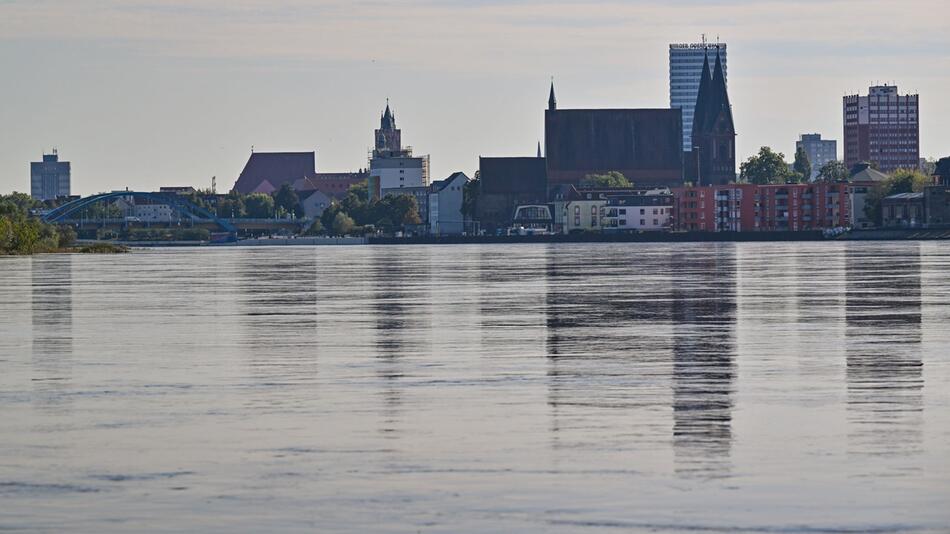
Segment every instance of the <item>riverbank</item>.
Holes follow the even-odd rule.
[[[279,246],[382,245],[442,245],[467,244],[566,243],[704,243],[727,242],[804,242],[827,241],[900,241],[950,240],[950,229],[888,229],[851,231],[837,236],[827,236],[821,231],[776,232],[670,232],[597,234],[508,236],[424,236],[402,237],[304,237],[258,238],[222,243],[212,243],[205,241],[118,241],[114,242],[80,241],[80,244],[90,245],[105,244],[126,248],[190,247]]]

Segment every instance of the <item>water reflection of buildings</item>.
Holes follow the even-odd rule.
[[[879,456],[901,456],[919,452],[922,443],[923,389],[921,282],[920,244],[910,242],[870,248],[867,244],[850,244],[846,252],[846,339],[848,400],[849,446],[852,453]]]
[[[427,354],[431,345],[427,336],[421,334],[430,330],[430,312],[424,308],[429,305],[430,263],[426,254],[407,256],[400,247],[382,247],[373,250],[372,265],[372,303],[375,326],[376,364],[376,373],[381,382],[380,394],[383,400],[382,419],[379,430],[386,435],[397,437],[403,411],[404,395],[406,387],[402,382],[410,365],[405,359],[415,354]]]
[[[32,340],[32,362],[34,397],[37,406],[50,410],[61,410],[65,408],[65,399],[62,394],[69,386],[73,348],[73,255],[51,255],[31,258]]]
[[[674,254],[672,271],[674,275],[672,297],[673,347],[673,443],[677,472],[682,476],[714,477],[728,474],[732,441],[732,416],[735,370],[737,300],[736,254],[735,245],[723,245],[711,251],[696,250],[689,253]]]
[[[547,259],[546,340],[548,359],[548,403],[552,413],[551,436],[553,448],[570,449],[581,445],[616,450],[660,451],[666,448],[669,440],[669,350],[670,272],[669,257],[665,252],[653,254],[652,249],[635,250],[627,245],[603,250],[595,257],[589,256],[589,250],[560,247],[549,252]]]
[[[260,395],[248,395],[244,398],[251,404],[260,403],[268,407],[287,402],[293,402],[296,392],[293,387],[316,383],[318,360],[318,330],[316,267],[315,256],[292,254],[276,257],[266,248],[242,250],[237,266],[241,291],[239,298],[242,321],[242,346],[246,351],[253,388],[263,388]]]

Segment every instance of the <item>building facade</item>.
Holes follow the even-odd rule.
[[[756,231],[804,231],[846,227],[850,225],[850,185],[845,183],[813,183],[809,184],[734,184],[710,186],[691,186],[674,189],[674,226],[677,230],[723,232]]]
[[[547,183],[545,167],[545,158],[529,157],[479,157],[479,177],[477,199],[475,205],[475,220],[479,223],[481,230],[493,234],[512,225],[515,210],[518,205],[547,205]]]
[[[920,191],[915,193],[902,193],[889,196],[884,198],[881,203],[882,217],[882,226],[886,228],[915,228],[924,226],[927,222],[925,216],[925,194]]]
[[[550,186],[565,184],[579,185],[586,175],[617,171],[638,186],[670,186],[683,184],[683,166],[681,109],[558,109],[552,84],[548,108],[545,112],[545,147],[547,180]]]
[[[852,95],[843,97],[844,135],[844,162],[849,168],[861,162],[873,162],[886,174],[902,168],[918,169],[920,159],[919,138],[919,95],[899,95],[897,86],[884,85],[870,87],[868,96]]]
[[[670,107],[682,110],[682,126],[683,130],[682,145],[682,150],[686,152],[692,151],[692,126],[704,61],[714,61],[716,56],[716,48],[703,43],[669,44],[669,85]],[[724,80],[727,80],[727,47],[725,43],[720,43],[718,49],[722,61]]]
[[[371,199],[377,199],[388,194],[399,193],[398,189],[425,187],[429,186],[429,156],[413,157],[412,147],[403,147],[401,141],[401,131],[396,127],[395,118],[388,102],[381,118],[380,128],[375,131],[375,144],[370,156],[368,186]]]
[[[52,200],[57,198],[70,196],[71,184],[71,172],[70,161],[59,161],[58,153],[55,148],[51,154],[43,154],[42,161],[38,162],[31,162],[31,197],[38,200]]]
[[[837,140],[826,140],[822,139],[821,134],[815,133],[813,134],[802,134],[796,144],[796,153],[799,148],[804,150],[808,157],[811,165],[811,175],[809,178],[812,182],[817,178],[822,167],[828,163],[837,160]]]
[[[612,232],[634,231],[638,232],[651,231],[669,231],[673,225],[673,196],[667,191],[650,192],[610,197],[607,202],[602,224],[605,231]]]
[[[465,184],[470,180],[463,172],[457,172],[443,180],[436,181],[431,184],[428,196],[428,214],[429,232],[434,235],[462,235],[465,231],[465,220],[462,210]]]

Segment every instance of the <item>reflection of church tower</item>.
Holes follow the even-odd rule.
[[[389,157],[401,155],[401,131],[396,128],[395,119],[387,99],[387,104],[381,119],[380,129],[375,130],[375,142],[374,157]]]
[[[735,363],[736,341],[735,335],[737,306],[735,249],[718,250],[715,256],[696,260],[673,259],[675,263],[692,263],[694,268],[679,272],[673,283],[672,307],[673,333],[673,442],[678,473],[685,476],[713,477],[725,475],[729,471],[728,461],[731,451],[733,394],[736,375]]]
[[[736,173],[735,142],[736,133],[721,58],[717,49],[714,72],[710,75],[708,57],[704,57],[704,62],[694,116],[692,135],[693,152],[692,163],[688,165],[687,174],[698,185],[723,184],[734,182]]]

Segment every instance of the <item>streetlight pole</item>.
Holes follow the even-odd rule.
[[[696,158],[697,182],[697,186],[701,186],[701,154],[702,146],[693,146],[693,149],[696,154],[695,160]]]

